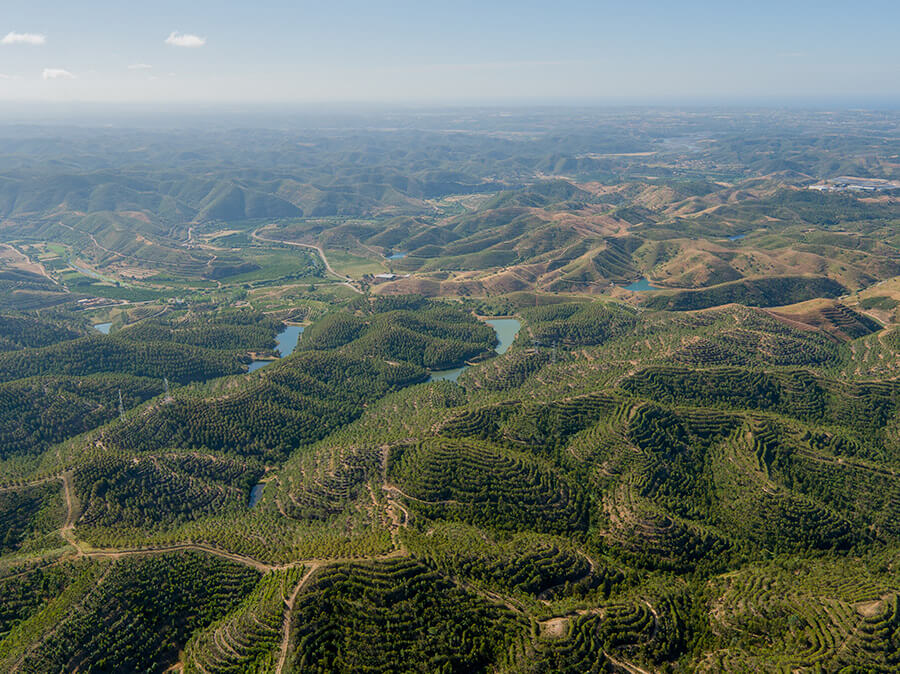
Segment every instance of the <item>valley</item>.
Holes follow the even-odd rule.
[[[852,175],[881,186],[900,180],[900,116],[866,111],[608,110],[390,112],[273,129],[217,126],[194,132],[0,125],[0,670],[31,672],[467,672],[518,673],[786,671],[888,672],[900,661],[900,192],[816,189]]]

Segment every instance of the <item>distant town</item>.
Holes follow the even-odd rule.
[[[809,189],[818,191],[827,192],[855,191],[856,192],[884,192],[900,189],[900,181],[871,178],[866,178],[847,176],[842,176],[835,178],[826,180],[809,186]]]

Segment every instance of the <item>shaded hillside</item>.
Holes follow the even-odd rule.
[[[647,297],[642,304],[648,308],[678,311],[703,309],[733,303],[759,307],[770,307],[797,303],[820,297],[835,297],[846,292],[846,288],[831,279],[811,277],[782,277],[737,281],[699,290],[682,291],[674,293],[665,292],[655,293]]]

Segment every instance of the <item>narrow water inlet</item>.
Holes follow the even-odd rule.
[[[489,318],[484,321],[493,328],[498,338],[498,344],[495,350],[498,355],[504,354],[512,344],[517,334],[521,328],[521,323],[518,319],[508,318]],[[452,381],[457,381],[461,374],[468,366],[461,367],[437,371],[433,371],[429,376],[428,381],[439,381],[443,380]]]
[[[299,325],[287,325],[284,330],[276,335],[276,350],[279,355],[279,358],[283,358],[291,354],[295,350],[305,326]],[[272,363],[276,360],[271,359],[269,360],[254,360],[249,364],[248,372],[252,372]]]

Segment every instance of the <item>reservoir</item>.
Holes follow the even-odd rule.
[[[276,350],[281,358],[285,357],[291,354],[297,346],[300,336],[304,330],[304,326],[298,325],[287,325],[284,330],[276,335]],[[249,365],[248,372],[252,372],[274,362],[273,360],[254,360]]]
[[[485,322],[495,329],[499,342],[496,348],[496,352],[501,355],[506,352],[513,342],[521,327],[520,321],[516,319],[506,318],[499,318],[495,319],[490,319]]]
[[[430,374],[428,381],[438,381],[445,380],[456,382],[461,373],[465,370],[467,366],[447,370],[435,371]]]
[[[406,252],[396,252],[386,258],[392,260],[398,259],[401,259],[407,256],[409,254]]]
[[[264,488],[265,488],[265,483],[259,483],[251,488],[248,506],[250,508],[254,507],[262,497]]]
[[[109,334],[112,323],[100,323],[102,324],[97,324],[93,326],[96,330],[103,334]]]
[[[645,277],[624,287],[624,289],[633,292],[638,292],[656,290],[662,289],[651,285],[649,281]]]
[[[283,331],[276,336],[276,349],[281,357],[285,357],[293,352],[297,345],[300,337],[304,329],[303,325],[287,325]]]
[[[484,321],[494,329],[498,339],[498,344],[495,349],[497,353],[502,355],[509,349],[521,327],[521,323],[518,319],[504,318],[494,318]],[[462,367],[432,372],[429,377],[428,381],[438,381],[445,380],[457,382],[459,375],[469,366],[462,366]]]

